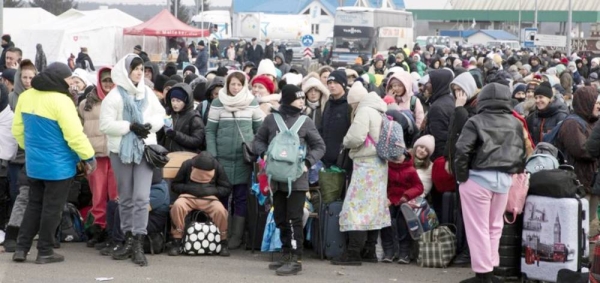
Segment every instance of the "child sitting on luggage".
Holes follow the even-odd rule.
[[[226,197],[231,193],[232,186],[228,179],[222,166],[210,153],[203,151],[193,158],[184,162],[181,166],[176,176],[173,180],[171,190],[175,193],[179,195],[172,207],[170,212],[172,224],[171,233],[173,240],[168,251],[169,256],[179,256],[182,245],[182,240],[184,232],[185,220],[187,214],[194,210],[200,210],[208,214],[220,231],[221,241],[220,256],[230,256],[227,239],[228,226],[228,211],[218,199]]]
[[[408,151],[399,160],[388,162],[388,185],[387,189],[389,208],[392,220],[392,226],[381,229],[381,237],[384,254],[383,263],[392,263],[396,257],[399,264],[410,264],[410,250],[413,240],[411,237],[403,215],[400,209],[400,205],[420,196],[423,192],[423,185],[413,164],[413,157]]]

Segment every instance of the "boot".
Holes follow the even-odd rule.
[[[377,255],[376,254],[375,247],[366,247],[362,250],[361,254],[361,258],[363,262],[377,263],[378,261]]]
[[[92,238],[87,241],[87,247],[91,248],[95,247],[96,244],[104,242],[106,238],[106,231],[96,224],[94,224],[90,229],[92,237]]]
[[[282,276],[295,275],[302,270],[301,256],[294,254],[292,254],[289,261],[287,262],[276,270],[276,275]]]
[[[229,257],[230,255],[230,253],[228,245],[228,241],[226,240],[222,240],[221,243],[221,250],[219,254],[220,256]]]
[[[239,249],[242,243],[242,239],[244,234],[245,226],[245,217],[235,216],[233,216],[232,226],[228,229],[229,233],[228,238],[229,249],[232,250]]]
[[[342,255],[331,260],[331,263],[334,265],[354,266],[358,266],[362,265],[362,262],[361,257],[359,252],[350,250],[346,250]]]
[[[124,244],[119,248],[121,249],[114,250],[112,254],[113,259],[118,260],[122,260],[133,257],[133,236],[131,231],[127,231],[125,235],[126,240]]]
[[[18,262],[22,262],[26,261],[27,256],[27,252],[23,251],[14,251],[14,253],[12,259],[13,261]]]
[[[272,270],[277,270],[283,266],[291,260],[292,256],[290,252],[288,251],[282,251],[282,253],[281,257],[279,261],[273,262],[269,264],[269,269]]]
[[[120,243],[116,243],[111,239],[112,240],[107,241],[105,246],[101,249],[100,249],[99,253],[104,256],[112,255],[115,250],[118,249],[122,248],[122,244]]]
[[[15,226],[7,226],[4,244],[3,243],[6,252],[15,252],[19,230],[19,227]]]
[[[169,244],[168,250],[167,252],[169,256],[176,256],[180,255],[181,251],[182,243],[182,239],[176,239],[174,238]]]
[[[143,247],[144,239],[146,235],[140,234],[138,234],[134,236],[133,241],[133,252],[132,261],[136,264],[140,266],[147,266],[148,264],[146,257],[145,258]]]
[[[470,252],[468,248],[465,248],[459,255],[458,254],[454,260],[453,264],[456,266],[461,266],[470,265],[471,261],[470,254]]]

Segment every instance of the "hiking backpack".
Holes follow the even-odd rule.
[[[291,193],[292,189],[292,183],[300,177],[304,172],[303,166],[306,154],[306,147],[300,144],[300,139],[297,133],[306,120],[306,116],[301,115],[291,128],[288,129],[284,121],[279,113],[272,113],[277,125],[279,131],[269,144],[266,154],[266,169],[265,169],[269,184],[273,180],[279,182],[283,182],[288,184],[288,197]]]
[[[382,117],[382,124],[378,142],[376,144],[376,151],[379,157],[385,161],[396,160],[406,152],[406,146],[404,140],[403,130],[401,125],[393,120],[390,116],[383,114]],[[372,137],[368,136],[367,139],[373,142]]]

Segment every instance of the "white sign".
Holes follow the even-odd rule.
[[[567,41],[566,36],[552,35],[536,34],[535,37],[534,42],[535,46],[549,46],[566,47]]]
[[[342,10],[337,10],[335,16],[335,25],[344,26],[353,26],[370,27],[374,27],[374,18],[373,20],[374,12],[367,13],[346,11]]]

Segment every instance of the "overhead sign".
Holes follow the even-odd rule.
[[[534,42],[535,46],[549,46],[566,47],[567,41],[566,36],[554,35],[550,35],[536,34]]]
[[[525,38],[524,39],[524,47],[528,48],[532,48],[536,46],[534,42],[535,42],[535,36],[537,35],[538,29],[536,28],[525,28],[524,31]]]
[[[301,39],[301,43],[303,47],[311,47],[313,45],[314,41],[314,39],[312,35],[303,35]]]
[[[304,57],[313,58],[314,56],[313,52],[311,48],[308,47],[304,49],[303,53]]]

